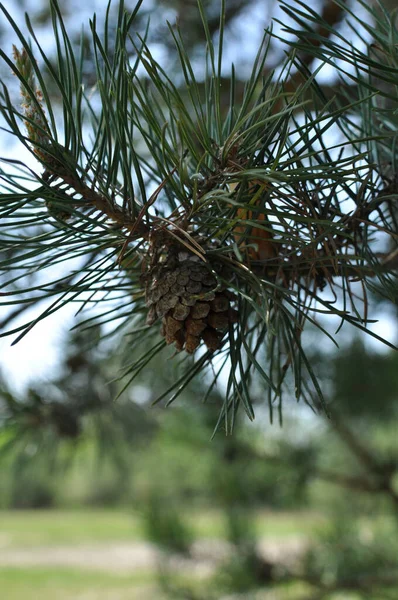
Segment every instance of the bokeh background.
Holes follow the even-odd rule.
[[[100,327],[76,328],[76,307],[70,306],[38,324],[19,344],[10,348],[10,338],[0,338],[1,377],[0,392],[0,589],[6,600],[120,600],[177,598],[197,600],[234,599],[348,600],[398,598],[398,404],[398,357],[385,346],[345,329],[339,335],[339,353],[314,330],[311,360],[326,392],[333,419],[286,398],[282,420],[271,423],[260,383],[252,385],[257,420],[250,424],[242,414],[231,437],[213,433],[223,390],[213,390],[205,404],[198,403],[203,382],[196,380],[172,407],[151,406],[152,401],[175,377],[170,362],[153,365],[114,403],[119,369],[113,348],[122,342],[117,335],[101,341]],[[165,23],[178,21],[188,49],[199,70],[203,57],[204,37],[195,1],[180,0],[159,2],[144,0],[137,30],[151,20],[150,49],[172,71],[177,72],[177,59]],[[262,0],[229,0],[227,4],[226,65],[233,60],[239,80],[244,83],[265,29],[274,17],[285,18],[277,2]],[[48,1],[8,1],[3,3],[22,29],[26,10],[47,53],[53,52]],[[103,1],[59,2],[73,43],[80,44],[81,31],[95,11],[100,21],[107,7]],[[373,331],[395,342],[397,311],[375,294],[371,300],[378,319]],[[1,333],[31,319],[44,305],[20,312],[12,307],[0,315]],[[219,1],[205,1],[211,32],[218,37]],[[0,43],[4,49],[17,41],[4,18],[0,23]],[[22,158],[21,150],[4,133],[0,154]],[[275,39],[268,68],[278,68],[286,48]],[[338,77],[328,68],[319,79],[332,95]],[[89,54],[85,66],[88,85],[95,79]],[[322,12],[330,3],[317,1],[311,7]],[[9,417],[18,413],[18,425]],[[350,37],[356,35],[342,22]],[[282,35],[280,24],[273,31]],[[3,65],[2,77],[9,77]]]

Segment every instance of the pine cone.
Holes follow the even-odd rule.
[[[185,349],[190,355],[197,349],[202,340],[210,351],[219,349],[223,333],[230,323],[236,322],[236,311],[230,307],[235,295],[225,289],[220,289],[216,278],[209,265],[195,255],[174,245],[154,253],[151,267],[146,277],[146,303],[149,308],[146,324],[152,325],[157,319],[162,319],[161,332],[168,344],[174,343],[178,351]]]

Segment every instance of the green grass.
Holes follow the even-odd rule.
[[[253,528],[255,535],[263,537],[278,537],[302,535],[308,536],[312,534],[325,524],[325,518],[313,512],[273,512],[265,510],[258,510],[253,513]],[[192,525],[195,535],[199,537],[225,537],[225,522],[222,513],[218,511],[204,511],[188,518],[188,522]]]
[[[125,541],[142,539],[142,529],[139,517],[127,512],[108,510],[86,509],[88,510],[47,510],[25,511],[0,511],[0,547],[9,547],[59,545],[75,545],[86,542],[101,543],[112,541]]]
[[[84,543],[103,546],[113,542],[140,541],[144,539],[144,529],[139,513],[119,510],[93,509],[70,510],[0,511],[0,554],[21,549],[31,549],[32,553],[39,547],[69,546],[73,552],[73,547]],[[147,569],[130,573],[123,571],[91,570],[87,567],[75,568],[59,566],[22,567],[0,567],[0,597],[6,600],[162,600],[162,595],[157,585],[157,574]],[[266,511],[257,511],[255,518],[255,531],[260,536],[280,537],[292,535],[309,535],[326,522],[314,513],[273,513]],[[205,510],[186,515],[196,537],[221,538],[225,536],[225,522],[222,512],[215,510]]]
[[[154,584],[154,575],[150,573],[142,573],[132,576],[66,568],[0,568],[0,581],[1,597],[5,600],[137,600],[149,600],[153,598],[160,598]]]
[[[0,568],[0,583],[1,597],[5,600],[167,600],[159,588],[153,573],[142,573],[132,576],[123,575],[119,574],[115,575],[65,568],[52,569],[48,568]],[[273,589],[271,597],[276,600],[308,600],[310,587],[300,584],[286,584]],[[196,581],[189,577],[176,576],[175,582],[179,582],[186,589],[195,590],[199,598],[203,597],[204,581]],[[270,598],[268,590],[262,595],[246,595],[247,600],[266,600]],[[347,596],[347,600],[357,600],[357,597]],[[336,596],[336,600],[341,599]]]
[[[112,541],[136,541],[144,539],[144,530],[139,513],[125,511],[92,509],[76,510],[0,511],[0,548],[32,547],[54,545],[75,545],[83,543],[104,543]],[[255,518],[255,531],[258,535],[276,537],[294,535],[309,535],[323,524],[324,520],[313,513],[277,513],[265,511],[257,511]],[[225,523],[221,511],[209,510],[187,515],[187,520],[196,537],[224,537]]]

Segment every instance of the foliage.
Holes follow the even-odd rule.
[[[341,405],[346,409],[347,397],[339,398],[341,357],[337,356],[327,373],[331,395],[329,402],[334,415],[316,430],[307,429],[300,417],[290,429],[287,422],[279,439],[262,439],[255,436],[236,435],[232,438],[217,437],[214,443],[222,445],[222,465],[216,464],[216,471],[209,477],[213,503],[222,506],[225,517],[225,536],[231,544],[228,552],[218,564],[213,576],[200,585],[193,581],[190,586],[175,579],[172,565],[167,569],[167,562],[162,565],[162,582],[169,597],[184,597],[197,599],[226,597],[265,598],[272,591],[275,598],[310,598],[333,600],[341,597],[354,598],[394,598],[398,588],[398,574],[396,560],[396,523],[398,500],[396,483],[397,474],[396,416],[393,410],[389,413],[391,427],[386,426],[386,412],[375,410],[375,395],[363,394],[360,415],[346,411],[340,419],[338,409]],[[272,472],[270,481],[274,490],[283,490],[285,476],[295,509],[300,506],[320,511],[328,516],[327,524],[323,521],[297,555],[281,555],[276,559],[262,552],[253,503],[254,492],[249,481],[258,481],[257,468],[264,480]],[[349,394],[357,379],[356,363],[359,355],[362,361],[371,361],[374,356],[355,341],[350,352],[345,353],[345,382]],[[389,390],[389,379],[395,375],[394,356],[385,355],[373,362],[374,375],[380,382],[379,394]],[[258,498],[259,505],[273,505],[272,496],[259,487],[264,496]],[[179,496],[175,484],[168,491],[168,505],[173,494],[175,507]],[[386,406],[396,407],[396,397],[389,402],[386,397]],[[263,516],[266,534],[267,521],[273,518],[272,514]],[[279,495],[276,506],[282,507]]]
[[[282,24],[286,60],[274,71],[267,69],[277,35],[268,30],[243,90],[236,68],[224,66],[225,20],[241,10],[242,2],[223,3],[215,21],[209,2],[197,4],[201,26],[192,37],[169,24],[167,47],[173,45],[180,64],[173,72],[151,53],[151,30],[144,27],[140,2],[132,12],[109,3],[103,27],[94,16],[78,50],[67,30],[57,1],[50,3],[57,60],[45,53],[29,17],[22,32],[3,5],[2,9],[18,39],[13,54],[0,50],[4,63],[17,77],[2,86],[0,106],[6,129],[34,158],[31,164],[4,157],[0,200],[1,304],[10,310],[0,324],[18,341],[40,321],[72,301],[78,308],[78,324],[66,346],[58,374],[18,395],[3,381],[0,397],[3,506],[33,507],[82,501],[93,505],[134,505],[144,519],[148,537],[163,550],[159,581],[172,598],[262,597],[269,592],[282,598],[395,598],[398,585],[395,557],[398,461],[396,433],[396,355],[371,352],[359,338],[335,355],[326,353],[319,335],[337,342],[336,319],[370,334],[376,304],[372,292],[397,303],[396,138],[397,29],[394,15],[356,0],[353,7],[339,0],[317,12],[299,0],[281,3],[295,25]],[[181,271],[180,253],[217,287],[187,298],[202,309],[224,303],[225,327],[215,327],[217,344],[203,343],[192,358],[182,351],[175,357],[147,315],[152,310],[169,328],[171,313],[158,311],[155,289]],[[270,518],[258,528],[258,511],[283,508],[316,510],[329,519],[292,560],[262,553],[259,535],[273,531]],[[203,581],[175,577],[175,560],[195,560],[196,509],[223,513],[224,560],[213,560],[211,575]],[[299,398],[326,411],[316,423],[292,401]],[[160,412],[147,404],[166,399],[169,404],[180,394],[180,401],[160,424]],[[289,408],[283,429],[264,430],[266,417],[282,419],[282,407]],[[340,18],[358,33],[361,44],[348,43],[338,23]],[[323,84],[313,59],[326,63],[336,84]],[[259,415],[258,425],[243,423],[237,410],[242,404],[248,416]],[[37,315],[20,326],[13,322],[33,307]],[[78,495],[71,497],[69,481],[84,481]],[[216,436],[209,445],[215,424],[235,436]],[[205,38],[206,59],[200,64],[196,52]],[[87,464],[100,470],[87,477]]]
[[[397,549],[391,541],[396,539],[394,532],[394,527],[376,533],[365,526],[361,527],[360,522],[350,519],[347,513],[346,518],[338,518],[330,530],[319,536],[319,541],[310,549],[305,558],[306,572],[309,580],[316,581],[320,587],[324,586],[326,594],[337,589],[345,590],[359,590],[367,594],[379,595],[383,597],[384,591],[388,597],[389,589],[392,595],[397,591],[397,572],[396,555]]]
[[[82,500],[92,504],[118,504],[129,495],[132,450],[139,452],[142,444],[148,444],[157,428],[157,422],[126,393],[115,404],[114,399],[117,392],[117,384],[110,382],[113,365],[109,363],[107,353],[110,346],[92,348],[93,338],[97,340],[98,330],[94,328],[86,330],[78,328],[68,338],[63,349],[63,363],[58,374],[50,381],[37,383],[26,390],[25,394],[16,394],[3,380],[0,389],[0,457],[5,469],[5,476],[1,483],[4,490],[3,506],[37,507],[57,504],[63,479],[80,460],[86,467],[90,464],[99,468],[101,484],[94,475],[89,479],[83,474],[85,491]]]
[[[160,494],[153,493],[147,500],[144,511],[144,519],[147,539],[157,544],[157,546],[167,553],[173,553],[189,554],[190,547],[193,541],[193,537],[188,527],[184,522],[176,506]]]
[[[147,535],[162,550],[159,562],[159,582],[167,596],[177,598],[217,598],[227,595],[257,598],[271,590],[277,598],[332,598],[353,593],[363,597],[393,598],[397,587],[396,556],[397,467],[396,416],[394,411],[374,411],[375,396],[363,394],[360,416],[347,410],[341,419],[338,407],[346,409],[347,397],[340,399],[341,356],[336,356],[325,373],[318,373],[321,382],[326,378],[331,393],[327,403],[333,410],[333,418],[308,422],[305,411],[287,419],[281,430],[240,420],[234,436],[218,435],[209,443],[218,404],[210,402],[203,407],[195,405],[196,389],[187,389],[179,406],[163,414],[162,426],[158,427],[160,412],[149,413],[155,422],[149,428],[147,420],[135,422],[141,435],[134,434],[131,421],[126,424],[126,432],[131,431],[127,445],[122,435],[112,437],[113,453],[99,443],[108,430],[92,427],[90,412],[83,416],[78,439],[62,438],[56,447],[53,431],[51,454],[43,444],[31,455],[40,430],[33,428],[25,432],[24,445],[14,445],[2,459],[2,491],[6,496],[10,486],[5,477],[13,482],[9,502],[16,506],[24,501],[35,507],[39,489],[50,490],[52,502],[62,507],[78,500],[97,506],[103,489],[113,490],[115,505],[134,507],[134,521],[119,519],[106,527],[109,536],[113,527],[115,538],[128,539],[129,528],[133,524],[132,535],[136,536],[141,523],[140,536]],[[212,570],[204,579],[180,577],[177,566],[184,559],[191,570],[198,559],[197,544],[203,537],[220,538],[223,550],[214,558],[209,547]],[[81,374],[80,401],[91,397],[93,385],[101,387],[92,374],[103,371],[101,352],[83,353],[79,342]],[[358,355],[362,364],[370,365],[374,355],[357,342],[344,354],[345,386],[349,394],[356,384]],[[306,542],[295,556],[288,551],[277,557],[262,551],[263,536],[272,540],[284,533],[288,541],[293,532]],[[394,357],[386,355],[373,361],[374,377],[380,381],[380,393],[387,392],[386,405],[396,406],[393,395],[388,399],[389,381],[396,373]],[[71,496],[70,487],[83,482],[85,487]],[[15,424],[10,421],[3,434],[12,435]],[[159,386],[169,374],[158,369]],[[68,469],[63,463],[63,454],[68,449]],[[291,513],[289,526],[285,512],[277,512],[287,508]],[[65,352],[66,364],[77,363]],[[52,426],[41,423],[44,434]],[[95,535],[103,539],[98,525]],[[109,498],[102,496],[102,503],[109,504]],[[64,384],[73,378],[63,377]]]
[[[109,6],[102,31],[95,16],[90,23],[90,43],[96,71],[96,84],[85,85],[86,42],[77,53],[71,42],[56,0],[51,0],[51,10],[57,57],[56,65],[46,55],[27,15],[25,23],[31,42],[2,5],[3,12],[18,38],[13,61],[4,50],[0,55],[19,81],[23,108],[4,84],[0,104],[6,127],[40,164],[33,168],[16,159],[3,159],[1,204],[4,288],[1,299],[4,306],[19,306],[17,314],[46,300],[46,307],[35,318],[6,332],[20,340],[37,322],[73,301],[86,311],[86,325],[105,324],[108,332],[125,332],[123,348],[125,386],[131,384],[150,364],[170,355],[156,328],[146,322],[149,278],[163,269],[169,273],[169,255],[185,252],[207,268],[217,285],[215,292],[227,289],[231,304],[220,325],[208,325],[214,341],[197,352],[195,358],[175,356],[176,377],[157,399],[172,402],[200,372],[211,388],[227,379],[218,425],[231,430],[239,405],[253,418],[251,383],[255,376],[265,384],[271,418],[276,409],[281,419],[283,388],[309,403],[324,403],[323,394],[308,357],[302,332],[310,323],[333,339],[325,317],[335,317],[377,337],[368,327],[371,322],[366,291],[375,279],[385,295],[395,299],[395,250],[389,251],[397,231],[392,201],[397,190],[384,162],[395,162],[394,117],[389,104],[397,99],[393,86],[380,94],[374,79],[373,43],[367,43],[366,51],[338,54],[349,66],[354,62],[358,95],[354,99],[343,81],[341,98],[328,100],[300,51],[309,52],[299,31],[299,53],[291,52],[276,72],[266,70],[273,34],[267,31],[243,92],[239,89],[233,65],[226,83],[223,57],[225,2],[221,5],[217,45],[212,37],[203,3],[198,5],[207,46],[205,63],[195,70],[177,25],[168,28],[179,58],[179,71],[173,78],[151,53],[147,43],[148,31],[133,35],[141,2],[129,13],[120,1],[116,28],[111,21]],[[391,40],[374,28],[385,61],[378,63],[376,76],[390,86],[396,73]],[[300,1],[285,9],[297,19],[303,31],[324,25],[322,16],[307,9],[304,19]],[[314,43],[316,55],[334,64],[332,55]],[[53,100],[54,89],[62,104],[61,126]],[[156,305],[156,314],[168,324],[172,309],[166,314]],[[194,297],[193,302],[211,302],[211,295]],[[376,15],[381,32],[387,17]],[[141,353],[130,359],[132,348],[140,345]],[[380,242],[387,246],[387,253],[379,253]],[[225,85],[230,97],[225,104]]]

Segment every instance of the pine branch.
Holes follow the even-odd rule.
[[[106,217],[116,224],[130,232],[134,231],[138,237],[147,236],[149,232],[142,220],[139,221],[129,215],[119,206],[87,185],[76,173],[64,168],[64,164],[51,165],[51,170],[44,171],[43,178],[47,180],[49,184],[58,179],[62,180],[68,187],[68,192],[72,190],[72,195],[77,194],[80,196],[79,201],[74,206],[80,206],[86,204],[93,207]]]
[[[342,21],[345,13],[346,0],[342,0],[341,5],[332,0],[325,0],[319,21],[313,28],[309,37],[309,42],[312,47],[310,52],[307,48],[301,48],[296,57],[296,63],[300,64],[301,68],[294,72],[286,83],[285,87],[286,91],[291,92],[295,90],[305,77],[302,70],[310,70],[316,55],[316,50],[320,48],[324,40],[329,38],[335,30],[336,26]],[[296,35],[300,36],[300,32],[295,32]]]
[[[394,488],[394,483],[398,470],[398,465],[396,461],[381,461],[372,454],[365,442],[362,443],[354,433],[351,427],[348,426],[332,412],[329,422],[333,430],[347,447],[352,456],[356,458],[363,469],[363,475],[353,475],[339,472],[314,465],[310,466],[310,477],[329,482],[350,490],[365,492],[371,494],[381,494],[389,498],[393,502],[394,506],[398,506],[398,495]],[[235,450],[241,454],[268,464],[285,465],[286,457],[282,455],[257,449],[252,445],[241,441],[236,443]]]
[[[240,404],[252,419],[251,384],[254,376],[260,378],[269,391],[270,411],[286,386],[292,385],[298,398],[310,401],[311,392],[302,384],[305,372],[322,403],[322,391],[304,349],[301,334],[308,322],[325,331],[318,314],[336,316],[371,335],[367,288],[376,276],[386,293],[392,291],[396,262],[396,220],[392,203],[397,192],[380,159],[395,161],[392,119],[375,101],[374,89],[363,73],[376,68],[370,58],[355,52],[341,54],[348,64],[362,65],[356,100],[328,101],[309,67],[313,57],[323,57],[323,46],[338,52],[332,35],[341,16],[349,10],[343,2],[327,3],[322,14],[306,9],[312,25],[305,22],[302,2],[291,8],[303,32],[311,31],[309,46],[303,43],[304,34],[299,31],[298,56],[289,55],[277,75],[265,69],[272,37],[266,33],[241,99],[237,102],[235,70],[231,69],[229,106],[224,106],[221,94],[223,66],[224,13],[220,15],[219,46],[215,46],[202,2],[198,6],[207,46],[205,82],[199,82],[177,26],[169,29],[177,51],[182,85],[151,54],[145,35],[133,36],[131,31],[140,2],[130,15],[120,2],[114,47],[109,47],[109,12],[105,21],[105,36],[100,36],[96,19],[90,23],[97,82],[91,96],[84,91],[83,55],[76,56],[56,2],[51,2],[57,48],[57,69],[44,53],[27,16],[27,27],[41,62],[37,62],[32,45],[3,6],[3,12],[19,38],[22,50],[15,49],[13,61],[1,50],[1,56],[20,81],[22,109],[18,109],[4,85],[0,107],[8,129],[43,166],[42,176],[15,161],[6,161],[0,207],[3,223],[2,244],[13,249],[13,258],[5,258],[2,265],[9,289],[1,298],[4,304],[13,303],[20,292],[32,290],[24,284],[24,277],[45,276],[50,266],[91,255],[94,261],[83,267],[53,303],[21,332],[19,339],[39,320],[71,301],[107,307],[105,299],[112,294],[127,327],[137,328],[148,343],[141,357],[124,366],[130,382],[170,344],[191,354],[203,348],[199,361],[176,360],[182,370],[166,394],[172,402],[196,375],[217,366],[212,385],[219,380],[223,365],[230,365],[220,423],[230,430]],[[43,75],[44,64],[63,107],[63,143],[57,128],[49,90]],[[50,282],[37,284],[44,297],[51,297],[57,289]],[[384,253],[376,243],[382,237],[390,249]],[[352,290],[355,282],[362,283],[362,297]],[[161,322],[162,343],[152,324]],[[301,80],[292,87],[294,68]],[[391,71],[379,68],[386,81]]]

